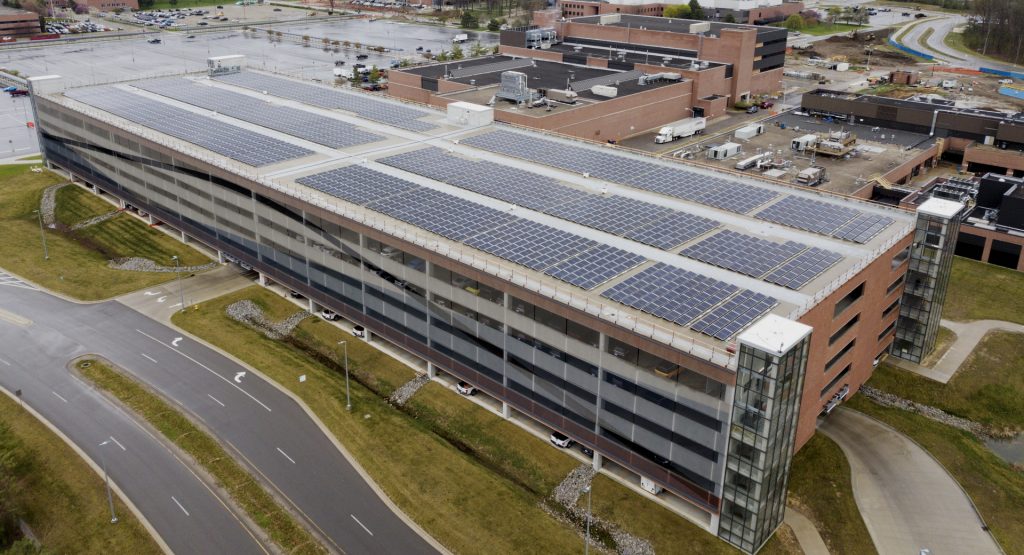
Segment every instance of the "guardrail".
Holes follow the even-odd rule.
[[[893,47],[906,53],[926,59],[928,61],[934,61],[935,58],[931,55],[915,49],[906,46],[890,37],[888,40],[888,44]]]
[[[1005,77],[1024,80],[1024,73],[996,69],[992,68],[980,67],[979,70],[983,73],[991,74],[1000,76]]]
[[[7,86],[26,87],[28,82],[24,79],[15,75],[0,71],[0,84]]]

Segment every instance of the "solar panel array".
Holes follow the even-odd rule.
[[[310,150],[233,125],[112,87],[73,90],[65,93],[69,97],[143,126],[188,142],[248,165],[260,167],[313,154]]]
[[[812,247],[798,255],[784,265],[776,269],[762,279],[789,288],[797,290],[835,264],[843,258],[840,254],[815,247]]]
[[[513,70],[532,66],[535,62],[530,58],[515,58],[517,59],[507,60],[485,64],[474,65],[462,68],[461,67],[453,69],[448,72],[450,78],[456,79],[481,74]]]
[[[865,213],[855,209],[804,197],[789,196],[759,212],[757,218],[821,234],[859,243],[867,242],[895,221],[889,217]]]
[[[135,87],[231,117],[332,148],[343,148],[385,140],[384,136],[361,130],[349,123],[290,107],[271,105],[258,99],[242,94],[212,87],[202,87],[182,78],[171,78],[132,83]]]
[[[297,182],[328,194],[368,208],[532,269],[543,272],[568,283],[590,289],[644,262],[644,257],[574,234],[540,224],[445,193],[425,187],[361,166],[349,166],[299,178]]]
[[[601,294],[605,297],[653,315],[721,339],[726,339],[774,307],[778,303],[774,298],[741,289],[735,286],[704,276],[662,263],[658,263],[610,287]]]
[[[609,152],[602,152],[592,149],[534,136],[529,136],[505,130],[494,130],[459,141],[462,144],[579,173],[585,173],[598,178],[742,214],[766,203],[777,197],[778,193],[756,186],[670,167]]]
[[[377,160],[385,164],[501,200],[512,203],[664,249],[670,249],[718,227],[718,222],[702,217],[641,201],[619,196],[603,196],[578,190],[563,184],[552,178],[488,161],[476,161],[456,156],[436,147],[422,149]]]
[[[354,113],[365,119],[412,131],[422,132],[437,129],[438,125],[418,120],[432,113],[426,111],[376,99],[360,93],[347,92],[248,71],[217,76],[217,80],[230,84],[259,91],[264,91],[272,95],[297,101],[327,109],[339,109]]]

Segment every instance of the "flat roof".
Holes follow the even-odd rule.
[[[38,15],[33,12],[27,10],[5,6],[0,6],[0,16],[19,15],[23,15],[27,14]]]
[[[965,108],[949,105],[947,101],[940,99],[934,102],[929,98],[914,97],[906,99],[898,99],[879,96],[822,89],[818,89],[804,94],[807,95],[837,98],[859,102],[899,107],[951,111],[958,113],[992,118],[1018,120],[1024,119],[1024,112],[1014,113],[972,108]]]
[[[619,22],[604,24],[612,26],[638,28],[643,27],[650,30],[689,34],[689,29],[691,24],[707,23],[706,21],[698,20],[627,14],[613,14],[619,16]],[[714,22],[710,22],[710,35],[718,36],[723,29],[747,29],[757,31],[759,36],[784,30],[776,27]],[[570,23],[601,24],[601,15],[570,18]]]
[[[252,180],[587,312],[612,323],[725,366],[735,363],[722,347],[767,312],[794,320],[911,231],[914,217],[910,212],[769,182],[494,123],[469,129],[448,123],[443,114],[382,97],[303,82],[281,76],[248,70],[211,79],[203,74],[52,92],[41,96]],[[315,131],[297,121],[316,122]]]
[[[573,38],[565,42],[552,45],[548,50],[570,55],[584,55],[590,57],[608,59],[610,63],[623,62],[632,64],[661,65],[670,68],[685,69],[690,70],[695,62],[699,64],[704,61],[708,67],[699,67],[695,70],[701,71],[729,64],[719,62],[699,60],[686,51],[676,50],[672,54],[659,50],[673,50],[671,49],[647,49],[640,45],[633,45],[618,43],[607,43],[603,45],[577,43]]]

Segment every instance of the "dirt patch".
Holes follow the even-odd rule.
[[[847,61],[853,65],[866,65],[868,56],[868,47],[871,47],[871,66],[891,66],[895,67],[916,63],[915,59],[889,46],[887,40],[893,29],[883,29],[874,31],[861,31],[854,33],[833,36],[821,41],[814,42],[809,49],[793,49],[793,55],[802,58],[822,58],[827,59],[837,56],[845,57]]]

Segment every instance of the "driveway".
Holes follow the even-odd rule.
[[[850,464],[855,500],[876,547],[881,554],[916,554],[927,548],[932,555],[955,554],[1001,554],[999,547],[989,533],[982,529],[983,524],[969,499],[957,483],[934,458],[903,434],[859,412],[841,408],[822,423],[818,428],[840,445]]]

